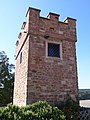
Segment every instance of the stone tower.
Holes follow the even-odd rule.
[[[15,75],[14,94],[14,98],[13,103],[17,105],[22,106],[33,103],[40,100],[46,101],[50,103],[51,104],[55,104],[65,99],[67,93],[67,91],[74,100],[78,94],[78,83],[77,74],[76,53],[76,49],[75,44],[77,39],[76,36],[76,19],[71,18],[67,17],[64,21],[64,22],[59,21],[59,15],[54,13],[50,12],[46,18],[40,16],[40,10],[38,9],[33,8],[29,8],[26,15],[26,22],[23,22],[23,24],[21,28],[21,31],[18,37],[18,39],[16,43],[16,71]]]

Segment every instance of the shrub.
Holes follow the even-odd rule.
[[[65,116],[64,116],[63,112],[56,107],[51,106],[46,102],[38,101],[40,102],[37,102],[31,105],[27,105],[26,107],[20,107],[10,104],[6,107],[0,108],[0,120],[65,120]]]
[[[66,101],[61,102],[57,105],[56,105],[59,109],[63,111],[65,116],[66,116],[66,120],[78,120],[79,116],[79,107],[78,98],[75,102],[68,94],[67,97]]]
[[[31,119],[34,120],[32,119],[37,120],[54,120],[52,119],[59,120],[65,120],[65,117],[62,111],[60,111],[57,107],[53,107],[51,106],[46,102],[38,101],[40,102],[37,102],[31,105],[25,106],[27,107],[22,107],[23,115],[24,115],[28,114],[29,118],[30,116],[33,117],[29,119]],[[30,111],[30,115],[29,117],[29,113]]]
[[[11,104],[8,104],[7,107],[4,107],[0,109],[0,120],[19,120],[19,118],[21,111],[19,107]]]

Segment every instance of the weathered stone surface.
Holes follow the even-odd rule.
[[[40,17],[40,10],[32,8],[29,8],[26,15],[26,23],[25,21],[22,27],[21,36],[19,36],[18,44],[16,44],[16,72],[15,76],[14,93],[14,104],[21,106],[32,103],[37,101],[42,100],[49,102],[51,104],[55,104],[66,98],[66,94],[69,93],[74,100],[78,94],[78,83],[77,74],[76,53],[76,49],[75,45],[76,39],[76,20],[72,18],[68,18],[63,22],[59,21],[59,15],[52,13],[49,14],[47,18]],[[52,57],[48,57],[47,54],[47,44],[48,42],[55,43],[60,43],[60,58]],[[22,61],[20,64],[20,55],[22,51]]]

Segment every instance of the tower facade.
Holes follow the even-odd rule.
[[[40,10],[38,9],[33,8],[29,8],[26,15],[26,22],[23,23],[20,34],[19,33],[18,39],[16,43],[16,71],[15,75],[14,92],[14,96],[13,103],[17,105],[22,106],[33,103],[40,100],[46,101],[50,103],[51,104],[55,104],[65,99],[68,92],[72,98],[75,100],[78,94],[78,81],[77,74],[76,53],[76,49],[75,44],[77,39],[76,38],[76,19],[71,18],[67,17],[64,21],[64,22],[59,21],[59,15],[54,13],[49,13],[49,15],[45,18],[40,16]]]

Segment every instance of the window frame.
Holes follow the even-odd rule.
[[[62,60],[62,42],[49,41],[46,41],[46,58],[58,59]],[[54,44],[58,44],[59,46],[59,51],[60,57],[58,57],[48,56],[48,45],[49,43]]]

